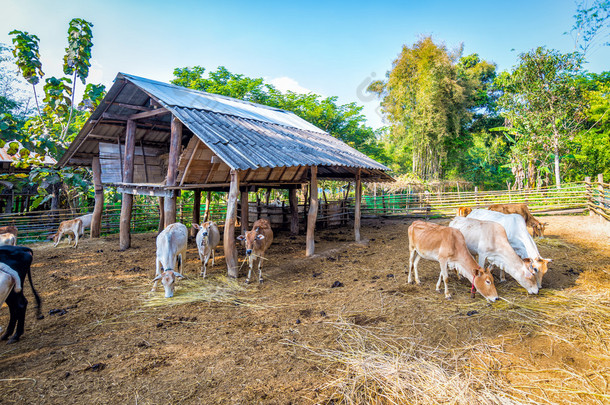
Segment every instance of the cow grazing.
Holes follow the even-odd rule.
[[[472,213],[472,208],[468,207],[458,207],[456,214],[456,217],[466,217],[471,211]]]
[[[74,219],[61,222],[57,232],[52,236],[54,242],[54,246],[57,247],[57,246],[65,234],[68,238],[68,244],[70,245],[73,237],[75,242],[73,247],[76,248],[78,244],[79,236],[83,236],[83,222],[79,219]]]
[[[473,287],[488,300],[494,302],[498,297],[490,270],[480,267],[469,252],[463,235],[459,230],[452,228],[422,221],[416,221],[408,228],[409,248],[410,253],[409,262],[408,284],[412,282],[412,269],[415,276],[415,283],[420,284],[417,267],[419,260],[422,258],[439,262],[441,271],[436,287],[436,291],[440,292],[440,282],[444,280],[445,298],[451,298],[447,285],[448,269],[454,269],[461,275],[465,277],[471,282]]]
[[[88,214],[81,216],[74,219],[79,219],[82,221],[83,225],[83,231],[86,229],[91,227],[92,220],[93,214]]]
[[[33,294],[34,294],[37,304],[37,317],[41,319],[41,300],[33,285],[32,281],[30,268],[33,258],[33,251],[29,248],[18,246],[0,246],[0,263],[4,263],[0,268],[3,273],[9,274],[14,280],[14,274],[9,270],[12,270],[17,273],[18,281],[14,281],[14,287],[9,292],[5,301],[9,308],[10,316],[9,323],[4,334],[0,338],[2,340],[9,339],[8,343],[13,343],[19,340],[24,331],[25,316],[28,302],[22,290],[23,283],[27,274]],[[15,334],[9,338],[16,326]]]
[[[491,221],[501,224],[504,228],[509,242],[519,257],[524,259],[529,258],[534,269],[534,273],[536,277],[538,288],[542,287],[542,279],[548,270],[548,264],[553,260],[542,258],[534,241],[529,233],[524,219],[518,214],[504,214],[494,211],[479,209],[474,209],[468,218]]]
[[[509,242],[503,226],[496,222],[488,221],[483,221],[471,218],[457,217],[448,226],[458,229],[463,234],[468,248],[472,255],[478,254],[478,264],[483,268],[487,259],[491,265],[497,266],[501,270],[500,280],[505,282],[504,271],[508,272],[513,278],[531,294],[537,294],[539,289],[530,258],[522,259],[515,253]]]
[[[165,298],[171,298],[174,294],[175,282],[176,278],[185,278],[182,274],[176,271],[179,260],[180,269],[182,273],[187,249],[188,232],[186,226],[180,223],[173,223],[166,227],[156,238],[156,277],[153,279],[154,283],[151,291],[155,291],[160,279],[165,290]]]
[[[0,245],[10,245],[14,246],[18,243],[17,242],[16,236],[12,233],[4,233],[0,234]]]
[[[268,219],[259,219],[254,222],[252,230],[247,232],[243,235],[238,236],[236,240],[245,241],[246,249],[246,255],[248,259],[249,267],[248,275],[246,279],[246,283],[250,282],[251,273],[256,261],[258,261],[259,283],[263,283],[262,272],[262,268],[263,260],[265,260],[265,253],[273,241],[273,232]]]
[[[8,233],[12,233],[16,238],[19,230],[14,226],[10,225],[8,226],[4,226],[0,227],[0,234]]]
[[[533,237],[544,237],[544,231],[548,223],[542,223],[537,220],[532,214],[527,205],[523,203],[517,203],[513,204],[500,204],[490,205],[487,209],[505,214],[517,214],[521,215],[526,222],[527,226],[532,228]]]
[[[196,224],[192,224],[193,227],[198,230],[196,237],[196,243],[202,265],[202,270],[201,275],[205,278],[207,270],[207,266],[210,256],[212,256],[212,267],[214,264],[214,251],[220,241],[220,233],[217,224],[211,220],[200,225]]]

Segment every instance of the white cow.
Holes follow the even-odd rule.
[[[214,264],[214,251],[220,241],[220,233],[217,224],[211,220],[200,225],[195,223],[191,225],[198,230],[196,237],[196,243],[202,265],[202,270],[201,275],[205,278],[207,270],[207,266],[210,256],[212,256],[212,267]]]
[[[187,249],[188,232],[186,226],[180,223],[173,223],[166,227],[156,238],[156,277],[153,279],[154,283],[151,291],[155,291],[159,280],[161,280],[165,290],[165,297],[169,298],[173,297],[175,284],[174,283],[176,278],[185,278],[183,275],[175,270],[179,259],[181,273],[183,270],[183,264],[186,259],[185,257]]]
[[[88,214],[75,218],[81,220],[83,224],[83,230],[87,228],[90,228],[91,226],[93,214],[91,213],[92,214]]]
[[[526,223],[522,216],[518,214],[504,214],[494,211],[479,209],[475,209],[466,217],[482,220],[486,220],[496,222],[502,225],[505,230],[510,244],[518,255],[522,258],[529,258],[535,271],[538,288],[542,287],[542,279],[548,269],[548,264],[553,260],[542,258],[534,241],[527,229]]]
[[[496,222],[488,221],[483,221],[472,218],[457,217],[448,225],[461,231],[465,238],[467,246],[471,254],[478,254],[478,263],[483,268],[487,259],[491,264],[499,267],[501,271],[500,280],[505,282],[504,271],[508,272],[513,278],[531,294],[537,294],[539,290],[534,270],[531,265],[531,260],[528,258],[522,260],[515,252],[509,243],[506,233],[502,225]]]
[[[2,305],[14,287],[15,293],[19,293],[22,289],[21,281],[18,273],[9,266],[5,264],[0,262],[0,305]]]

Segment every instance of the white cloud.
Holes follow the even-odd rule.
[[[268,82],[274,86],[274,87],[282,92],[290,91],[303,94],[311,93],[312,91],[302,86],[295,80],[289,77],[280,77],[268,80]]]

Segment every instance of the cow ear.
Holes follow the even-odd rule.
[[[177,277],[181,279],[185,279],[186,277],[179,273],[175,271],[174,272],[175,277]]]
[[[529,258],[524,258],[523,261],[524,263],[529,264],[531,263],[531,259]]]
[[[194,223],[193,222],[192,227],[198,230],[200,229],[200,225],[196,223]]]
[[[550,263],[554,260],[551,259],[542,259],[548,263]]]
[[[240,241],[241,241],[245,240],[245,236],[243,235],[239,235],[236,239]]]
[[[260,227],[258,227],[254,230],[257,232],[259,232]]]
[[[481,271],[480,269],[482,268],[475,268],[473,271],[474,277],[480,276],[481,275]]]
[[[258,235],[257,235],[256,239],[261,240],[265,238],[265,236],[261,234],[260,234]]]

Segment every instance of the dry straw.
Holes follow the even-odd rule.
[[[211,302],[253,307],[260,307],[250,298],[245,298],[244,296],[247,289],[243,283],[235,279],[224,276],[203,279],[199,278],[185,279],[177,282],[174,297],[170,298],[165,298],[162,290],[154,293],[149,293],[143,303],[143,307],[148,308],[171,306],[201,302]]]

